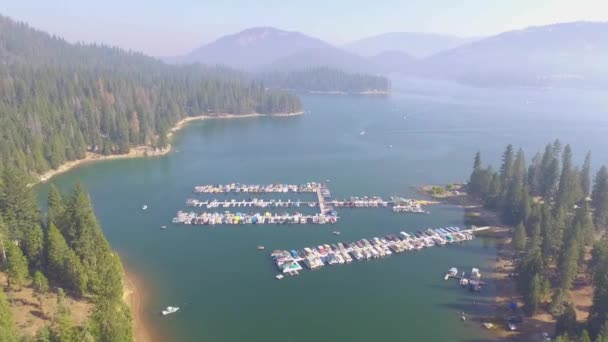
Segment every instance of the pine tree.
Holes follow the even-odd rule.
[[[608,223],[608,170],[606,166],[602,166],[599,171],[598,171],[594,180],[594,183],[592,195],[592,205],[595,210],[594,217],[596,226],[606,226]]]
[[[592,251],[592,259],[590,265],[594,289],[592,305],[590,311],[588,321],[588,329],[592,336],[597,335],[603,325],[605,326],[608,319],[608,240],[604,240],[597,242]],[[606,332],[603,336],[608,336]]]
[[[25,234],[23,242],[24,250],[31,269],[36,269],[41,267],[43,260],[44,234],[40,225],[36,225],[29,229]]]
[[[2,215],[6,224],[9,229],[10,238],[18,240],[22,240],[28,231],[39,224],[40,220],[40,213],[37,207],[34,194],[28,185],[24,175],[9,167],[5,167],[3,172],[0,184],[0,215]]]
[[[590,196],[591,188],[591,152],[589,151],[586,156],[583,165],[581,172],[581,187],[583,191],[584,196],[586,197]]]
[[[556,208],[563,207],[567,209],[571,208],[572,204],[577,200],[574,196],[575,176],[572,164],[572,153],[570,145],[566,145],[563,152],[562,159],[562,169],[556,199]]]
[[[43,309],[44,311],[42,297],[47,294],[49,290],[49,286],[47,278],[40,271],[36,271],[34,274],[32,284],[36,292],[36,295],[39,301],[40,306],[42,311]]]
[[[133,341],[132,322],[132,317],[128,307],[122,300],[104,300],[97,303],[96,307],[92,315],[90,324],[92,336],[99,342],[129,342]]]
[[[513,177],[514,169],[514,155],[513,146],[509,144],[506,148],[502,158],[502,164],[500,170],[500,180],[502,185],[506,186],[510,185]]]
[[[46,242],[46,252],[47,268],[55,281],[62,284],[79,295],[83,294],[86,290],[87,284],[87,278],[82,266],[77,256],[69,247],[58,229],[51,223],[48,230]]]
[[[71,312],[69,308],[65,302],[65,296],[62,290],[60,288],[57,297],[57,311],[54,318],[52,330],[53,340],[64,342],[78,342],[77,337],[77,331],[73,321]]]
[[[524,294],[524,300],[526,305],[525,307],[526,311],[530,316],[537,312],[540,301],[541,295],[541,280],[540,275],[536,274],[530,279],[529,291]]]
[[[65,214],[65,202],[63,197],[59,191],[54,184],[51,184],[49,192],[47,198],[48,211],[47,212],[47,226],[50,226],[51,223],[53,223],[57,226],[61,227],[65,226],[65,222],[62,220]]]
[[[522,222],[516,227],[514,236],[512,242],[514,247],[516,251],[523,252],[526,248],[527,239],[526,234],[525,228]]]
[[[7,258],[7,270],[8,286],[17,286],[20,290],[22,286],[27,278],[28,274],[27,261],[20,248],[10,241],[6,246]]]
[[[4,292],[4,289],[0,287],[0,341],[5,342],[15,342],[19,341],[17,334],[15,330],[15,325],[13,321],[12,316],[9,305]]]
[[[572,304],[568,303],[568,304],[564,305],[563,312],[556,320],[556,334],[559,335],[566,334],[570,336],[576,336],[577,329],[578,327],[578,323],[576,317],[576,313]]]

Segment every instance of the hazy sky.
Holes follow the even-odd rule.
[[[145,52],[152,55],[163,56],[182,54],[227,33],[231,33],[253,26],[272,26],[283,29],[300,31],[337,44],[380,33],[399,31],[445,33],[463,36],[481,36],[529,26],[577,20],[608,21],[608,0],[377,0],[373,1],[353,0],[187,0],[103,0],[99,1],[79,0],[5,0],[0,2],[0,13],[73,41],[99,42]]]

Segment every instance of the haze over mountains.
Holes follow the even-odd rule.
[[[270,64],[279,59],[304,50],[313,49],[332,49],[331,45],[319,39],[307,36],[298,32],[285,31],[270,27],[255,27],[233,34],[224,36],[208,44],[201,46],[185,56],[175,58],[179,63],[197,62],[214,65],[219,64],[235,68],[248,70]]]
[[[576,83],[607,84],[608,76],[608,22],[575,22],[533,27],[521,30],[510,31],[452,49],[440,52],[423,60],[422,65],[417,72],[422,75],[468,81],[476,83],[503,83],[512,84],[543,85],[555,83]]]
[[[399,51],[417,58],[424,58],[441,51],[457,47],[473,41],[477,38],[463,38],[454,36],[424,33],[408,32],[392,32],[373,36],[354,41],[343,46],[347,51],[363,56],[371,57],[387,51]]]
[[[508,84],[541,85],[563,83],[608,84],[608,30],[608,22],[573,22],[534,27],[507,32],[484,38],[464,38],[442,35],[415,33],[387,33],[359,40],[339,47],[301,33],[284,31],[269,27],[253,28],[220,38],[195,50],[189,54],[172,60],[182,63],[199,62],[209,64],[219,64],[250,71],[285,71],[319,67],[328,67],[350,72],[379,74],[400,73],[418,76],[457,80],[470,83],[500,85]]]

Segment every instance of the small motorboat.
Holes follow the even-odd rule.
[[[256,247],[258,248],[256,249],[260,250],[264,250],[266,248],[264,246],[260,245]]]
[[[339,235],[342,233],[339,231],[333,231],[333,234],[335,235]]]
[[[176,312],[180,309],[179,307],[175,307],[169,306],[162,310],[161,312],[163,316],[165,316]]]
[[[144,204],[142,207],[142,210],[147,210],[148,206]]]
[[[284,278],[285,277],[281,274],[279,274],[274,277],[279,280],[280,280]]]
[[[364,131],[363,129],[360,133],[360,135],[365,135],[366,133],[365,129]]]
[[[159,228],[163,230],[166,229],[168,228],[166,227],[168,226],[164,225]]]

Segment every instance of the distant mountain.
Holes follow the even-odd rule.
[[[335,47],[325,47],[323,48],[306,49],[284,57],[279,59],[268,65],[263,69],[268,70],[288,71],[305,69],[317,67],[325,67],[342,70],[347,72],[374,73],[378,68],[366,58],[356,55]]]
[[[377,70],[382,73],[402,72],[406,72],[411,71],[418,62],[417,59],[401,51],[395,50],[385,51],[377,55],[367,58],[371,63],[376,66]]]
[[[300,33],[285,31],[270,27],[255,27],[230,35],[222,37],[193,51],[186,56],[170,59],[171,62],[191,63],[196,62],[212,65],[223,65],[240,69],[251,70],[270,64],[279,59],[307,49],[316,49],[331,48],[331,45],[319,39],[310,37]]]
[[[472,38],[461,38],[453,36],[445,35],[422,33],[400,32],[392,32],[378,35],[366,38],[349,43],[342,47],[351,52],[364,56],[371,57],[386,51],[400,51],[417,58],[427,57],[440,51],[450,49],[475,40]]]
[[[418,73],[428,76],[457,79],[463,81],[482,84],[506,84],[547,85],[567,83],[571,84],[608,83],[608,22],[572,22],[545,26],[531,27],[526,29],[507,32],[446,51],[441,52],[422,61],[417,69]]]

